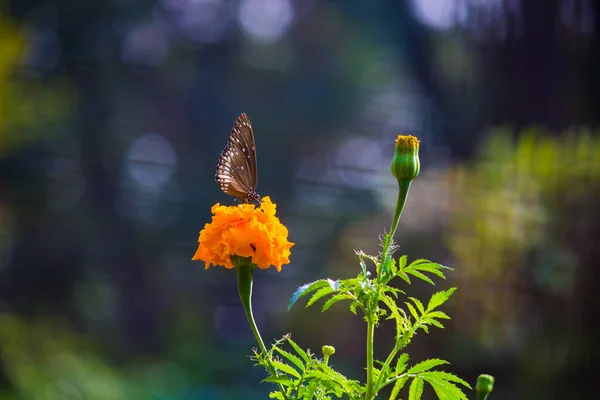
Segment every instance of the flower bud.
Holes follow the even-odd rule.
[[[477,399],[480,400],[485,400],[491,392],[492,392],[495,380],[493,376],[485,374],[483,374],[478,377],[476,385]]]
[[[418,154],[419,146],[419,140],[413,136],[405,136],[399,135],[396,140],[394,155],[392,160],[391,167],[392,174],[399,180],[406,180],[410,181],[414,179],[418,176],[420,169],[420,163]]]
[[[322,352],[325,357],[328,357],[334,354],[335,353],[335,349],[333,346],[325,345],[322,348]]]
[[[418,176],[420,169],[420,163],[418,155],[419,145],[419,140],[413,136],[405,136],[399,135],[396,140],[394,154],[391,165],[391,172],[397,179],[399,187],[396,209],[394,215],[389,235],[389,241],[394,236],[398,223],[400,217],[405,204],[412,180]],[[389,250],[389,246],[385,248],[384,260],[388,258],[387,250]]]
[[[322,348],[322,352],[324,356],[324,363],[326,366],[331,355],[332,355],[335,353],[335,349],[333,346],[325,345]]]

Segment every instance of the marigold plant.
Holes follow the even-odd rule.
[[[344,279],[320,279],[301,286],[294,292],[288,305],[289,310],[301,297],[308,297],[307,307],[322,299],[327,299],[321,308],[323,313],[336,303],[347,302],[352,313],[361,314],[366,324],[365,346],[366,360],[366,382],[350,379],[335,370],[331,362],[336,352],[334,347],[328,344],[322,345],[322,357],[302,348],[287,334],[267,348],[254,319],[252,305],[253,274],[257,267],[264,269],[274,265],[279,272],[282,265],[289,263],[290,249],[294,244],[287,240],[288,232],[276,216],[276,207],[267,196],[259,207],[247,203],[229,207],[218,204],[212,207],[213,218],[200,233],[199,246],[193,259],[205,261],[207,269],[210,265],[221,265],[236,271],[238,291],[247,319],[258,344],[252,359],[266,370],[268,375],[264,381],[275,385],[275,390],[269,393],[269,398],[280,400],[327,400],[344,397],[350,400],[373,400],[382,392],[389,392],[389,400],[399,399],[401,391],[408,392],[408,399],[419,400],[427,383],[440,400],[468,400],[463,389],[472,387],[458,376],[438,368],[449,362],[435,358],[411,363],[405,349],[419,331],[429,332],[430,327],[443,328],[442,321],[451,318],[439,309],[450,297],[457,288],[438,291],[425,303],[397,287],[402,283],[410,285],[412,279],[419,279],[434,285],[433,277],[445,279],[445,273],[452,268],[423,259],[407,262],[407,256],[395,257],[393,238],[412,182],[419,174],[419,140],[412,136],[398,136],[390,172],[398,179],[398,199],[390,230],[383,235],[380,254],[372,256],[357,250],[359,269],[358,276]],[[395,335],[389,355],[383,360],[376,360],[374,351],[375,329],[385,319],[393,320],[396,326]],[[485,400],[493,386],[493,379],[483,375],[478,381],[477,392],[478,400]]]
[[[289,264],[290,248],[295,244],[288,241],[288,230],[276,216],[276,206],[267,195],[262,201],[261,206],[257,207],[253,204],[239,204],[235,206],[225,206],[218,203],[213,206],[211,210],[213,214],[212,221],[206,224],[199,237],[199,246],[192,259],[204,261],[207,269],[212,265],[220,265],[230,269],[234,268],[231,257],[235,255],[242,257],[251,257],[251,262],[263,270],[273,265],[279,272],[283,264]]]

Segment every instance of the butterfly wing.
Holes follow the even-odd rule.
[[[243,112],[235,121],[230,137],[226,146],[220,155],[215,178],[221,189],[225,193],[245,200],[257,196],[255,191],[257,184],[257,166],[256,151],[253,130],[248,116]]]

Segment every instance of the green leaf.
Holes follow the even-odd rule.
[[[447,381],[439,380],[426,380],[431,385],[439,399],[446,400],[468,400],[467,396],[462,392],[462,390],[453,384]]]
[[[391,275],[395,274],[397,272],[398,268],[397,268],[395,259],[394,259],[390,257],[388,260],[386,267],[390,269],[389,270],[391,273]]]
[[[280,347],[274,347],[274,348],[278,353],[291,362],[302,371],[304,371],[305,367],[301,360],[299,358],[288,352],[279,348]]]
[[[400,271],[404,270],[405,267],[407,262],[407,255],[404,255],[400,257],[398,261],[398,268]]]
[[[402,353],[398,359],[396,364],[395,373],[397,375],[399,375],[403,373],[407,366],[407,363],[409,359],[409,355],[406,353]]]
[[[426,323],[428,323],[432,325],[441,329],[445,328],[444,327],[441,323],[434,319],[427,318],[426,321]]]
[[[416,298],[412,297],[409,297],[409,298],[417,307],[421,314],[421,315],[425,314],[425,309],[421,301]]]
[[[352,313],[356,315],[357,313],[357,311],[356,311],[359,304],[357,301],[353,301],[352,303],[351,301],[349,308]]]
[[[426,272],[431,273],[443,279],[447,279],[446,278],[442,271],[441,273],[442,266],[438,264],[434,263],[431,263],[427,264],[422,264],[418,265],[416,269]]]
[[[301,348],[288,336],[287,339],[288,342],[294,350],[304,361],[307,365],[310,361],[310,358],[305,351]]]
[[[448,362],[444,360],[438,359],[428,359],[417,364],[410,368],[407,372],[407,374],[418,374],[422,372],[430,370],[430,369],[440,365],[447,364],[448,364]]]
[[[334,304],[342,300],[347,300],[353,298],[351,296],[345,293],[338,293],[330,298],[323,306],[321,311],[324,312],[328,309]]]
[[[409,277],[405,272],[401,271],[397,273],[397,276],[404,280],[405,281],[409,284],[411,284],[410,278]]]
[[[330,286],[326,286],[316,291],[307,303],[306,306],[307,307],[311,306],[313,304],[321,298],[325,296],[334,292],[333,288]]]
[[[421,279],[422,280],[433,285],[435,285],[435,284],[431,278],[416,270],[411,270],[407,269],[405,272],[414,276]]]
[[[294,292],[292,296],[288,305],[288,311],[292,307],[295,302],[301,297],[309,293],[319,289],[326,286],[330,285],[329,280],[321,279],[301,286]]]
[[[423,390],[424,385],[423,380],[422,380],[418,378],[414,378],[409,388],[409,395],[408,400],[419,400],[421,397]]]
[[[428,371],[420,375],[422,375],[426,379],[430,380],[432,379],[437,380],[441,380],[459,383],[460,384],[470,389],[472,388],[467,382],[455,375],[444,371]]]
[[[455,287],[454,287],[447,290],[438,292],[433,294],[429,301],[427,308],[428,312],[434,309],[447,301],[452,294],[453,294],[456,289]]]
[[[314,393],[317,387],[318,382],[316,381],[312,381],[308,386],[307,390],[305,391],[303,399],[306,400],[312,400],[314,395]]]
[[[399,393],[406,383],[408,379],[408,378],[404,377],[406,378],[401,378],[396,381],[390,395],[389,400],[395,400]]]
[[[441,311],[432,311],[434,312],[430,312],[426,315],[430,318],[447,319],[451,319],[448,315]]]
[[[274,367],[279,370],[293,376],[297,378],[300,378],[301,376],[296,369],[295,369],[289,365],[282,362],[276,360],[272,360],[271,362]]]
[[[417,321],[420,319],[420,315],[419,315],[414,307],[408,302],[405,303],[411,314]]]
[[[266,382],[278,384],[289,387],[289,386],[293,386],[293,381],[286,375],[280,375],[278,376],[270,376],[262,380],[262,382]]]

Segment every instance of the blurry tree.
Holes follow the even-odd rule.
[[[510,130],[500,129],[491,134],[479,158],[455,170],[452,177],[454,191],[452,217],[446,241],[456,261],[459,286],[466,289],[458,294],[457,326],[477,339],[488,353],[496,356],[480,362],[498,366],[510,359],[517,363],[522,379],[538,382],[530,387],[530,396],[535,395],[586,398],[593,397],[595,387],[592,380],[566,380],[561,378],[576,372],[591,379],[595,369],[588,354],[597,354],[598,347],[593,338],[598,336],[597,326],[588,322],[600,317],[594,298],[599,281],[596,244],[600,242],[600,158],[600,138],[585,130],[573,130],[558,138],[553,138],[539,129],[531,129],[521,134],[515,143]]]

